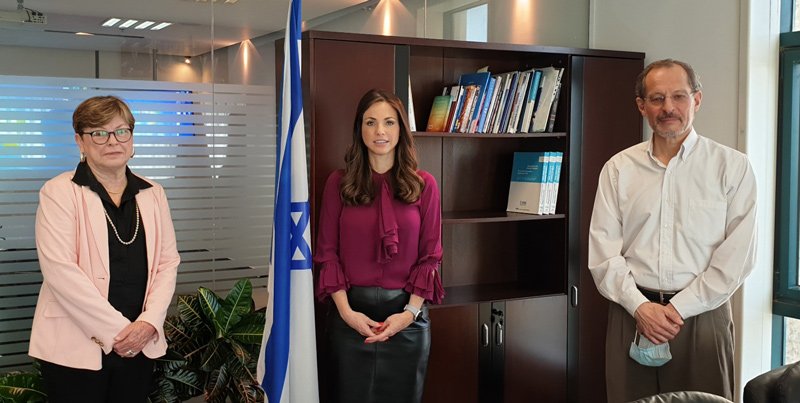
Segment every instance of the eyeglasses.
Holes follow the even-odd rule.
[[[121,143],[124,143],[130,140],[132,136],[132,130],[128,128],[121,128],[111,131],[99,130],[88,132],[80,133],[83,135],[89,135],[91,139],[95,144],[102,145],[107,143],[112,134],[113,134],[117,141]]]
[[[644,99],[647,103],[651,105],[656,107],[660,107],[664,105],[667,98],[671,100],[673,104],[678,105],[685,105],[689,103],[691,95],[692,95],[696,92],[689,93],[677,93],[673,94],[668,97],[667,96],[659,94],[646,97]]]

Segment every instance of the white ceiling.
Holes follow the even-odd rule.
[[[0,45],[26,46],[69,49],[146,52],[155,51],[162,54],[183,55],[192,56],[208,52],[212,48],[218,48],[284,29],[286,23],[289,0],[239,0],[233,4],[225,4],[223,0],[128,0],[24,0],[24,7],[44,13],[47,19],[47,25],[12,23],[0,23]],[[302,6],[304,20],[314,19],[364,2],[364,0],[304,0]],[[110,17],[172,22],[174,24],[160,31],[109,28],[102,27],[101,23]],[[12,11],[17,9],[17,0],[0,0],[0,11]],[[95,36],[77,36],[73,32],[92,32]]]

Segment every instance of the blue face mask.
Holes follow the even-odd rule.
[[[642,336],[637,332],[633,341],[630,346],[629,355],[633,360],[642,365],[653,367],[659,367],[667,363],[672,358],[668,342],[656,345],[651,342],[648,338]]]

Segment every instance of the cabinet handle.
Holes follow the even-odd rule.
[[[503,327],[502,323],[498,322],[496,323],[495,324],[495,335],[496,345],[500,347],[503,343]]]
[[[574,285],[572,286],[571,287],[571,303],[573,307],[577,307],[578,305],[578,287]]]
[[[484,347],[488,347],[489,345],[489,328],[488,324],[484,323],[481,328],[482,338],[482,346]]]

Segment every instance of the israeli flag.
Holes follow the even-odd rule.
[[[290,0],[284,49],[284,64],[279,115],[279,135],[277,143],[275,201],[271,256],[269,269],[267,314],[257,375],[269,403],[314,403],[319,401],[317,378],[313,296],[312,261],[309,223],[310,219],[302,93],[300,78],[301,0]]]

